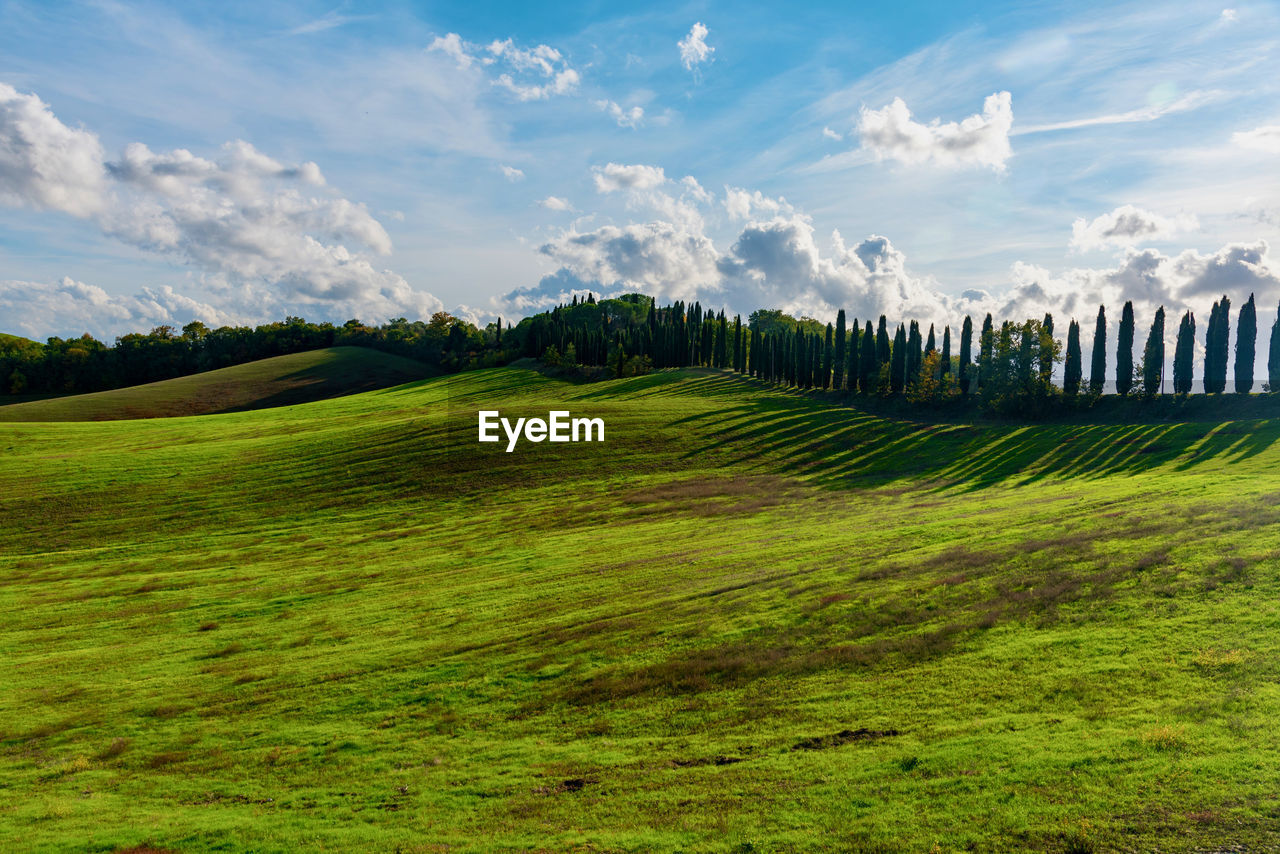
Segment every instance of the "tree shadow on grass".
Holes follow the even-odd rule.
[[[1181,472],[1219,458],[1235,463],[1264,452],[1280,437],[1280,424],[1271,421],[1251,422],[1160,424],[1097,424],[1000,425],[926,424],[875,418],[854,411],[821,407],[802,399],[775,398],[679,419],[698,440],[685,455],[692,458],[715,449],[745,463],[755,460],[781,461],[784,469],[830,488],[883,485],[903,479],[931,482],[941,487],[974,490],[998,484],[1022,485],[1050,477],[1096,478],[1137,474],[1172,463]]]

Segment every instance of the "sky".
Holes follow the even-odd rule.
[[[1263,342],[1280,300],[1280,265],[1269,254],[1280,233],[1280,8],[1275,3],[897,3],[849,4],[619,3],[249,3],[197,4],[0,2],[0,329],[38,339],[90,333],[104,340],[163,324],[255,324],[294,315],[317,321],[424,319],[440,309],[475,322],[513,321],[581,294],[636,291],[744,314],[765,306],[831,321],[836,313],[956,325],[965,314],[1081,320],[1087,349],[1099,304],[1115,328],[1123,301],[1134,300],[1141,341],[1157,305],[1166,307],[1170,351],[1182,312],[1194,311],[1201,340],[1213,300],[1227,293],[1235,308],[1256,292]]]

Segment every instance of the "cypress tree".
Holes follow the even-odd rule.
[[[1234,370],[1236,394],[1248,394],[1253,387],[1257,331],[1256,308],[1253,293],[1241,308],[1238,320]]]
[[[1165,313],[1162,305],[1155,315],[1143,353],[1142,372],[1143,392],[1148,395],[1155,395],[1161,391],[1164,362],[1164,339]]]
[[[832,386],[837,392],[843,387],[846,364],[846,317],[844,309],[839,309],[837,316],[834,343],[833,365],[834,371]]]
[[[1042,323],[1042,336],[1039,349],[1039,375],[1041,383],[1044,387],[1048,387],[1051,381],[1054,360],[1053,355],[1053,344],[1054,322],[1051,313],[1045,313]]]
[[[890,357],[890,391],[895,394],[902,392],[905,375],[907,350],[907,337],[905,327],[900,323],[894,337]]]
[[[1217,350],[1216,345],[1221,313],[1219,303],[1215,301],[1212,306],[1210,316],[1206,330],[1203,389],[1206,394],[1214,393],[1215,378],[1217,373],[1214,362]]]
[[[934,325],[931,323],[927,339],[924,350],[925,356],[932,352],[936,351],[935,334]]]
[[[735,315],[735,372],[741,373],[745,373],[747,346],[742,331],[741,315]]]
[[[858,319],[855,317],[849,331],[847,354],[846,384],[848,391],[852,392],[856,391],[860,360],[860,330]]]
[[[920,368],[922,361],[922,340],[918,322],[910,321],[904,377],[904,386],[914,386],[918,383]]]
[[[1079,335],[1079,325],[1073,318],[1069,324],[1064,370],[1063,388],[1066,395],[1074,396],[1078,393],[1081,381],[1082,369],[1082,356]]]
[[[989,312],[985,317],[980,337],[980,343],[978,385],[979,389],[985,388],[991,370],[995,337],[992,316]]]
[[[1038,337],[1034,334],[1035,329],[1034,321],[1028,320],[1021,326],[1019,334],[1019,347],[1017,367],[1018,371],[1017,382],[1020,389],[1026,392],[1032,392],[1033,378],[1037,373],[1034,369],[1040,350]]]
[[[967,395],[970,387],[970,378],[972,351],[972,340],[973,326],[971,318],[967,314],[962,326],[959,356],[959,369],[958,374],[961,393]]]
[[[861,393],[870,394],[875,388],[879,372],[879,364],[877,356],[877,336],[873,333],[872,322],[868,320],[861,339],[858,381],[858,388]]]
[[[1122,311],[1122,316],[1118,333],[1116,379],[1117,391],[1118,395],[1127,395],[1133,384],[1133,350],[1134,328],[1134,314],[1131,300],[1126,302]]]
[[[1100,305],[1097,317],[1092,348],[1091,369],[1089,385],[1092,394],[1101,394],[1104,385],[1106,368],[1106,326],[1105,307]]]
[[[1173,371],[1174,394],[1188,394],[1192,391],[1193,375],[1194,343],[1195,328],[1194,317],[1191,312],[1187,311],[1181,321],[1175,347]]]
[[[891,351],[890,339],[887,330],[887,321],[885,315],[881,314],[876,335],[876,358],[879,365],[890,363],[892,354]]]
[[[1268,361],[1268,387],[1271,393],[1280,392],[1280,306],[1277,308],[1277,319],[1273,324],[1271,331]]]
[[[1211,316],[1209,333],[1206,343],[1206,352],[1205,389],[1207,393],[1225,393],[1229,343],[1229,316],[1230,302],[1225,294],[1215,305],[1215,310]]]
[[[944,327],[943,343],[940,361],[940,375],[944,376],[950,373],[951,365],[951,338],[949,325]]]
[[[834,352],[833,347],[833,327],[829,322],[826,328],[825,341],[823,351],[821,386],[824,390],[831,387]]]

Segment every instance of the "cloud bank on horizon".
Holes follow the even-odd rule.
[[[488,32],[465,16],[432,22],[326,15],[281,20],[274,64],[218,41],[175,14],[121,4],[96,13],[166,61],[165,48],[131,11],[203,53],[213,74],[205,106],[224,117],[168,116],[174,92],[158,80],[111,81],[108,53],[88,53],[81,67],[58,68],[11,41],[16,76],[0,83],[0,233],[24,234],[41,247],[36,264],[0,241],[0,310],[10,331],[38,337],[87,331],[105,338],[159,324],[261,322],[293,314],[329,320],[423,317],[443,308],[478,322],[542,310],[589,290],[604,295],[638,291],[744,313],[766,306],[829,320],[842,307],[852,315],[956,324],[963,315],[1092,317],[1099,304],[1205,313],[1215,295],[1257,292],[1264,315],[1280,295],[1280,272],[1269,253],[1278,223],[1279,70],[1264,29],[1280,21],[1268,8],[1192,8],[1165,16],[1136,4],[1103,21],[1065,5],[1051,24],[1024,24],[1011,9],[994,10],[986,28],[945,31],[872,60],[816,59],[813,45],[835,37],[816,27],[793,46],[761,20],[707,12],[684,29],[636,19],[539,20],[539,38]],[[55,36],[75,38],[71,19],[33,13]],[[100,280],[94,253],[128,275],[129,282]],[[866,25],[905,38],[908,21],[889,17]],[[83,81],[98,63],[103,70],[93,101],[83,99]],[[233,59],[257,72],[252,84],[235,76]],[[434,110],[431,124],[414,123],[414,106]]]

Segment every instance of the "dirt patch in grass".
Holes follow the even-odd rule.
[[[838,747],[854,742],[865,741],[871,741],[901,735],[900,731],[895,729],[879,730],[872,730],[865,728],[859,728],[855,730],[846,729],[829,735],[805,738],[795,743],[792,747],[792,751],[803,750],[820,750]]]

